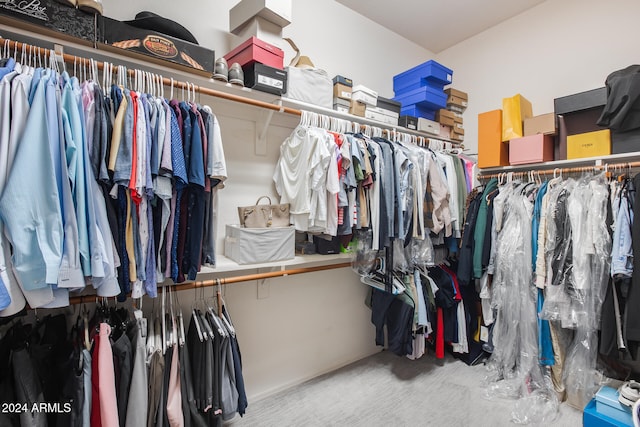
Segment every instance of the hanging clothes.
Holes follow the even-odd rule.
[[[28,302],[31,307],[58,307],[68,305],[69,292],[81,291],[89,282],[101,297],[118,296],[122,302],[131,291],[136,299],[144,295],[156,296],[158,283],[169,277],[176,281],[193,280],[203,264],[214,264],[217,205],[217,191],[223,188],[227,175],[219,123],[211,108],[184,101],[168,101],[154,94],[144,93],[124,87],[125,77],[109,88],[106,76],[102,87],[96,79],[96,72],[90,72],[82,83],[77,77],[48,68],[34,68],[12,61],[6,61],[0,84],[0,98],[3,113],[0,117],[0,162],[6,172],[0,179],[0,219],[4,230],[0,244],[0,316],[16,315]]]

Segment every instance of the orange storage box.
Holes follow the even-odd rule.
[[[483,168],[496,167],[509,165],[508,144],[502,142],[502,110],[494,110],[478,114],[478,167]]]
[[[514,165],[527,164],[544,162],[554,160],[554,140],[551,135],[538,134],[519,138],[515,138],[509,141],[509,164]]]

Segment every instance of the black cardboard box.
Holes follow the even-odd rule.
[[[316,253],[324,255],[335,254],[340,254],[340,236],[333,236],[330,241],[322,237],[312,236],[316,247]]]
[[[579,111],[588,110],[594,108],[602,107],[606,104],[607,98],[607,91],[605,87],[599,88],[566,96],[554,99],[554,111],[556,115],[571,113],[575,113]]]
[[[611,144],[612,154],[616,154],[640,151],[640,129],[636,129],[626,132],[620,132],[611,130]]]
[[[125,51],[148,56],[157,59],[161,64],[167,61],[199,71],[203,75],[210,77],[213,73],[215,60],[215,52],[210,49],[163,34],[149,30],[141,29],[107,17],[101,17],[98,26],[98,41],[113,48],[117,48],[117,52]]]
[[[342,84],[348,87],[353,87],[353,83],[352,79],[340,75],[336,75],[333,79],[333,84]]]
[[[245,87],[254,89],[277,95],[281,95],[287,92],[287,71],[279,69],[255,62],[244,67],[243,67]]]
[[[417,130],[418,122],[418,118],[413,116],[403,115],[405,116],[400,116],[398,121],[398,125],[412,130]]]
[[[597,124],[597,122],[604,109],[607,98],[606,88],[602,87],[588,91],[554,99],[554,109],[557,119],[557,124],[558,134],[557,143],[556,160],[563,160],[567,158],[567,136],[605,129]]]
[[[390,99],[385,98],[378,96],[377,101],[377,107],[380,108],[400,114],[401,110],[401,103],[397,101]]]
[[[20,28],[42,33],[42,29],[54,37],[65,35],[74,40],[80,39],[93,44],[96,39],[96,15],[72,7],[66,6],[53,0],[37,0],[31,1],[9,0],[0,0],[0,22]]]

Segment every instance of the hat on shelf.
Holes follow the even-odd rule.
[[[143,11],[136,14],[136,15],[134,20],[126,21],[123,22],[127,24],[139,28],[161,33],[186,41],[196,44],[198,44],[198,42],[191,32],[178,23],[148,11]]]

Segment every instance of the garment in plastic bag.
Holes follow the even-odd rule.
[[[422,239],[413,238],[406,249],[408,253],[407,257],[410,261],[411,265],[418,267],[427,267],[434,266],[434,249],[431,238],[427,235]]]
[[[493,338],[494,350],[487,364],[488,369],[487,380],[484,396],[491,399],[497,397],[520,399],[518,404],[514,409],[513,420],[520,423],[547,422],[554,418],[558,407],[550,381],[546,380],[542,369],[538,364],[537,318],[536,311],[537,288],[533,285],[531,255],[531,224],[533,208],[532,199],[526,194],[531,190],[530,185],[511,183],[500,189],[500,196],[504,195],[504,206],[494,210],[495,219],[494,224],[498,229],[494,265],[495,269],[492,287],[492,307],[496,312],[493,330]]]

